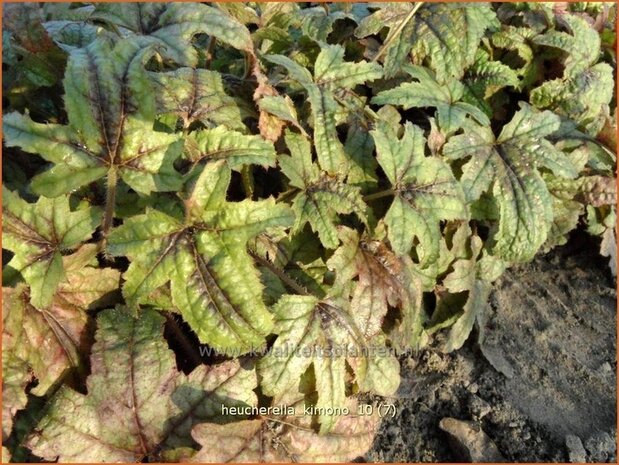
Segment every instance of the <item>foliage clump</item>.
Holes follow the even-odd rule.
[[[360,4],[230,3],[6,4],[3,35],[3,249],[3,459],[71,462],[130,461],[350,461],[369,449],[380,422],[373,400],[395,394],[399,384],[399,354],[433,345],[447,352],[461,348],[484,313],[492,284],[506,269],[566,242],[570,232],[579,226],[602,238],[602,252],[615,262],[616,125],[614,5],[607,3],[415,3]]]

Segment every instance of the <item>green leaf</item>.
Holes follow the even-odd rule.
[[[347,137],[345,142],[344,149],[350,160],[350,169],[347,180],[349,184],[361,187],[362,192],[366,192],[376,187],[378,180],[376,173],[376,169],[378,165],[374,156],[375,147],[373,139],[368,131],[366,126],[360,121],[354,121],[349,126]]]
[[[420,6],[416,3],[388,3],[380,5],[380,9],[361,21],[355,33],[356,37],[363,37],[380,32],[383,27],[389,27],[389,33],[383,43],[385,76],[394,77],[408,61],[410,54],[414,57],[416,63],[421,63],[424,59],[429,61],[431,67],[441,81],[448,77],[461,77],[466,67],[472,63],[480,40],[488,28],[494,28],[497,24],[496,16],[490,5],[462,3],[457,4],[437,3],[425,3]]]
[[[404,133],[400,139],[393,127],[382,121],[372,133],[377,147],[377,158],[392,186],[395,196],[392,204],[384,218],[388,229],[388,237],[394,251],[400,256],[408,254],[413,246],[414,238],[418,239],[419,245],[415,250],[422,266],[438,259],[439,253],[440,221],[446,219],[467,219],[467,210],[462,189],[454,177],[448,165],[439,158],[425,156],[425,139],[420,128],[408,122],[404,127]]]
[[[276,154],[272,143],[259,136],[246,135],[230,130],[223,126],[218,126],[217,128],[200,130],[193,132],[187,137],[185,151],[185,155],[194,165],[200,162],[224,159],[232,169],[239,169],[246,165],[253,164],[258,164],[266,167],[275,165]]]
[[[194,67],[197,63],[197,53],[192,44],[193,37],[198,34],[207,34],[215,37],[222,42],[240,50],[253,52],[253,46],[250,34],[247,28],[235,19],[216,8],[198,3],[163,3],[159,4],[135,3],[128,3],[116,5],[98,4],[90,19],[101,21],[119,30],[125,35],[135,34],[147,37],[160,43],[166,48],[166,55],[182,66]]]
[[[283,155],[279,157],[279,163],[283,173],[288,177],[291,185],[302,190],[294,199],[292,208],[296,216],[293,232],[299,232],[308,221],[313,230],[318,233],[320,240],[324,246],[331,249],[336,248],[339,243],[336,226],[338,214],[355,213],[363,222],[367,223],[366,206],[361,197],[360,188],[345,183],[341,180],[320,172],[319,168],[311,161],[310,142],[302,136],[287,131],[285,138],[291,155]]]
[[[129,257],[131,264],[125,275],[124,296],[131,305],[145,301],[151,292],[170,281],[173,302],[202,342],[222,351],[233,350],[248,352],[261,347],[272,326],[272,319],[262,300],[262,286],[253,263],[246,250],[247,241],[269,228],[287,226],[293,221],[288,206],[278,204],[272,199],[257,201],[227,202],[224,197],[231,178],[231,173],[224,160],[206,164],[185,204],[185,220],[181,221],[156,210],[150,210],[145,214],[132,217],[110,234],[109,250],[112,255]]]
[[[8,265],[20,273],[31,288],[31,301],[34,306],[41,309],[51,304],[53,296],[58,286],[65,278],[62,256],[63,251],[75,249],[84,241],[88,240],[99,223],[100,211],[96,208],[86,208],[71,212],[68,197],[58,197],[54,199],[40,198],[36,204],[28,204],[16,194],[3,187],[3,247],[15,254]]]
[[[314,7],[306,8],[298,10],[298,15],[300,19],[302,32],[313,39],[320,42],[326,42],[329,34],[333,32],[334,24],[337,20],[346,18],[346,15],[340,11],[327,11],[321,6]]]
[[[180,68],[173,71],[165,72],[148,72],[149,76],[153,83],[153,87],[157,100],[158,112],[165,114],[173,114],[182,119],[184,127],[188,127],[197,120],[208,127],[224,126],[230,129],[239,130],[245,129],[242,119],[241,111],[236,100],[226,93],[220,73],[203,69],[185,68]]]
[[[552,201],[546,185],[540,175],[539,168],[548,167],[562,175],[572,177],[577,174],[569,159],[544,138],[559,129],[559,118],[550,112],[536,112],[528,105],[522,103],[522,108],[503,129],[499,137],[495,139],[490,129],[471,126],[464,134],[452,137],[444,147],[443,153],[453,159],[472,157],[464,166],[461,181],[468,201],[474,201],[491,188],[499,209],[499,222],[493,235],[494,245],[493,253],[508,261],[522,262],[530,260],[546,240],[552,221]]]
[[[503,88],[509,86],[517,89],[520,84],[518,73],[507,65],[499,61],[492,61],[488,53],[482,50],[478,50],[475,61],[467,71],[463,82],[464,86],[464,92],[462,99],[466,102],[483,109],[488,115],[492,115],[492,110],[486,100]]]
[[[419,66],[405,66],[406,72],[419,82],[406,82],[393,89],[380,92],[372,99],[372,103],[382,105],[389,104],[401,106],[405,109],[425,107],[435,107],[437,111],[437,120],[440,127],[447,133],[453,132],[461,127],[467,115],[473,116],[481,125],[489,125],[490,123],[486,115],[478,108],[468,103],[460,101],[464,94],[464,84],[451,78],[444,84],[439,84],[431,72]]]
[[[270,114],[281,120],[291,124],[301,131],[302,135],[306,135],[305,131],[301,125],[299,124],[297,112],[293,102],[288,95],[284,96],[279,95],[275,96],[270,96],[268,95],[263,97],[258,101],[258,105],[261,112],[265,112]]]
[[[607,63],[599,63],[580,73],[572,76],[546,82],[531,91],[531,102],[540,109],[549,108],[574,120],[583,127],[592,135],[596,135],[602,127],[606,115],[604,110],[610,104],[613,94],[614,85],[612,69]]]
[[[571,34],[552,29],[543,34],[535,36],[532,43],[560,49],[566,52],[568,55],[565,61],[565,72],[566,76],[574,76],[594,65],[597,61],[600,54],[600,38],[599,33],[582,18],[571,14],[567,14],[561,17],[561,21],[567,24]]]
[[[279,55],[272,55],[264,57],[275,64],[285,67],[291,78],[295,80],[305,88],[312,110],[314,133],[314,143],[319,164],[322,169],[333,176],[347,173],[349,162],[336,130],[335,112],[339,109],[334,95],[334,91],[351,89],[357,85],[380,78],[383,72],[379,65],[363,61],[354,63],[344,61],[344,47],[337,45],[324,45],[315,61],[313,78],[310,72],[287,57]]]
[[[443,347],[444,352],[451,352],[459,349],[463,346],[470,334],[476,321],[480,319],[488,305],[488,299],[491,289],[491,283],[501,275],[505,268],[505,264],[499,259],[482,250],[483,242],[476,234],[472,234],[468,224],[461,226],[459,231],[463,231],[471,245],[467,247],[466,256],[457,260],[453,264],[453,271],[444,278],[443,283],[451,295],[466,291],[468,292],[467,299],[463,307],[463,311],[450,329],[447,339]],[[436,307],[441,307],[439,302]]]
[[[100,313],[97,319],[98,326],[91,358],[92,371],[87,381],[87,395],[79,393],[66,386],[62,387],[52,399],[43,418],[27,442],[36,455],[50,461],[71,462],[97,462],[108,461],[131,462],[147,459],[154,460],[161,451],[174,447],[190,447],[194,444],[189,435],[192,425],[206,421],[222,422],[233,418],[222,415],[222,406],[231,407],[257,404],[257,399],[252,391],[256,386],[255,370],[241,367],[238,361],[230,361],[208,368],[200,366],[187,376],[176,370],[174,356],[162,335],[164,318],[152,310],[144,310],[136,320],[123,306]]]
[[[82,48],[89,44],[97,38],[101,31],[101,27],[91,24],[78,21],[58,20],[54,21],[47,21],[42,24],[50,36],[58,46],[70,54],[76,48]]]
[[[600,55],[600,34],[582,18],[571,15],[566,15],[560,20],[566,23],[572,34],[555,30],[551,30],[534,38],[534,43],[560,49],[567,53],[563,78],[546,81],[531,91],[531,103],[540,108],[548,108],[575,121],[589,133],[594,136],[601,130],[606,118],[607,108],[613,96],[614,84],[612,67],[605,63],[596,63]]]
[[[275,320],[274,330],[278,337],[270,351],[257,364],[263,392],[270,396],[281,396],[290,390],[298,389],[299,381],[308,368],[313,364],[318,398],[316,407],[323,409],[319,411],[320,433],[324,434],[332,430],[336,424],[338,417],[333,409],[342,408],[346,406],[345,387],[346,358],[350,354],[344,348],[357,348],[355,360],[360,358],[357,375],[360,379],[364,379],[368,361],[363,353],[366,342],[349,313],[329,300],[321,301],[314,296],[292,295],[284,295],[272,309]]]
[[[509,25],[503,25],[501,30],[492,35],[491,40],[494,47],[510,51],[502,61],[507,64],[518,73],[521,80],[519,87],[526,88],[535,85],[540,76],[543,72],[545,55],[538,52],[535,49],[533,42],[540,32],[539,30],[528,27],[520,27]]]
[[[64,82],[66,108],[69,119],[69,126],[35,123],[26,115],[11,113],[5,116],[3,124],[6,146],[20,146],[26,152],[36,153],[56,166],[51,170],[35,177],[32,183],[37,193],[53,197],[72,191],[99,178],[116,171],[129,186],[138,192],[147,194],[153,191],[169,191],[178,189],[182,183],[180,177],[171,164],[180,154],[182,147],[177,134],[166,134],[153,131],[154,105],[142,64],[155,53],[152,42],[144,38],[116,42],[100,39],[85,48],[74,50],[70,55]]]

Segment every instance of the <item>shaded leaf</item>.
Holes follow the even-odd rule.
[[[255,371],[240,366],[238,361],[225,362],[207,369],[203,366],[197,368],[188,376],[176,371],[174,357],[162,336],[163,317],[151,310],[144,310],[136,320],[124,307],[101,312],[97,319],[98,327],[91,357],[92,372],[87,381],[88,395],[81,394],[65,386],[53,397],[42,420],[28,442],[34,453],[45,459],[65,462],[138,461],[150,457],[155,459],[162,449],[193,445],[188,433],[194,424],[206,421],[222,422],[221,406],[253,405],[258,401],[252,390],[256,385]]]
[[[114,5],[98,4],[90,19],[103,22],[127,35],[134,34],[144,36],[157,41],[166,47],[166,55],[179,64],[185,66],[195,66],[197,62],[197,53],[191,42],[194,36],[200,33],[214,36],[219,40],[240,50],[253,51],[253,46],[249,32],[245,26],[219,9],[199,3],[135,3]]]
[[[224,88],[221,74],[204,69],[180,68],[173,71],[165,72],[148,72],[153,84],[153,90],[156,96],[159,113],[170,113],[182,118],[185,128],[197,120],[208,127],[215,126],[224,126],[230,129],[243,130],[245,127],[242,121],[241,111],[236,100],[227,94]]]

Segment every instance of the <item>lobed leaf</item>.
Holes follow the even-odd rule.
[[[123,306],[100,313],[97,319],[98,327],[91,357],[92,372],[87,381],[88,395],[83,395],[64,385],[53,397],[42,420],[28,442],[34,453],[47,460],[66,462],[138,461],[150,457],[172,447],[192,447],[189,431],[194,424],[206,421],[226,421],[221,412],[221,405],[230,406],[254,405],[257,400],[252,390],[256,385],[255,371],[240,366],[239,361],[232,361],[213,366],[209,371],[203,365],[186,376],[176,370],[173,355],[162,336],[163,317],[152,310],[145,310],[136,319]]]
[[[3,187],[3,247],[15,253],[8,265],[20,273],[31,288],[31,301],[34,306],[41,309],[50,305],[58,285],[66,278],[62,258],[62,252],[76,248],[80,243],[89,239],[99,223],[99,208],[89,207],[74,211],[70,210],[68,197],[58,197],[54,199],[41,198],[34,204],[27,203],[16,194]]]
[[[385,217],[388,237],[394,251],[401,256],[409,253],[413,245],[414,238],[418,238],[419,246],[416,251],[422,265],[438,260],[440,231],[439,224],[442,219],[464,219],[468,215],[462,189],[446,163],[437,157],[426,157],[424,153],[425,139],[420,128],[409,123],[405,124],[403,136],[399,139],[393,128],[386,123],[381,123],[372,132],[377,148],[377,159],[393,187],[395,197]]]
[[[169,3],[154,4],[138,3],[127,3],[120,5],[98,4],[90,19],[101,21],[118,30],[125,35],[134,34],[154,40],[165,46],[167,55],[174,61],[181,65],[193,67],[197,64],[197,53],[191,43],[194,36],[201,33],[210,35],[235,48],[245,51],[253,51],[253,46],[249,32],[246,27],[230,16],[216,8],[198,3],[187,3],[183,4]]]
[[[273,144],[258,136],[251,136],[227,129],[223,125],[213,129],[206,129],[195,131],[187,137],[185,150],[186,156],[194,165],[202,161],[225,160],[231,168],[237,169],[250,164],[258,164],[266,167],[275,165],[276,155]]]
[[[138,192],[147,194],[153,191],[172,191],[181,187],[181,178],[171,164],[181,153],[178,135],[153,132],[154,105],[143,67],[144,62],[155,53],[153,42],[144,37],[116,41],[102,38],[81,49],[74,50],[69,57],[65,79],[65,100],[69,121],[69,126],[35,123],[27,116],[16,113],[8,114],[3,121],[6,146],[18,146],[28,152],[36,153],[55,165],[52,169],[35,177],[32,182],[35,192],[51,197],[67,193],[107,175],[115,177],[117,172],[128,185]]]
[[[364,62],[354,63],[344,61],[344,49],[338,45],[323,46],[315,61],[313,78],[308,70],[286,57],[279,55],[265,57],[270,61],[286,68],[291,78],[295,80],[305,88],[312,110],[314,133],[314,142],[319,165],[325,171],[332,176],[348,172],[348,160],[342,144],[337,135],[335,113],[338,107],[334,94],[336,90],[352,89],[356,85],[375,80],[382,76],[382,69],[378,64]]]
[[[308,221],[313,230],[318,233],[321,243],[328,248],[336,248],[339,242],[336,226],[337,214],[355,213],[363,222],[367,224],[366,206],[361,197],[359,187],[348,185],[341,180],[320,172],[319,168],[312,162],[309,142],[302,136],[290,132],[286,133],[286,142],[291,152],[290,156],[280,156],[279,161],[282,171],[289,179],[291,185],[301,189],[300,193],[296,195],[292,204],[292,208],[296,216],[292,231],[299,232]]]
[[[483,125],[487,125],[490,123],[486,115],[474,105],[460,101],[464,94],[464,85],[457,80],[450,80],[443,84],[439,84],[428,70],[418,66],[407,66],[405,71],[419,82],[406,82],[395,88],[380,92],[372,99],[372,103],[381,105],[390,104],[401,106],[405,109],[424,107],[436,107],[438,124],[447,133],[453,132],[461,127],[466,117],[470,115]]]
[[[417,64],[426,58],[440,80],[450,77],[461,77],[466,67],[472,63],[480,40],[487,29],[496,27],[497,21],[493,10],[487,5],[432,3],[421,4],[417,3],[386,3],[377,11],[361,21],[355,33],[357,37],[365,37],[379,32],[385,26],[389,28],[389,32],[383,44],[385,73],[385,77],[394,77],[408,61],[408,57],[413,53]]]
[[[224,127],[235,130],[243,130],[245,127],[242,121],[241,111],[238,102],[226,93],[221,74],[208,70],[183,67],[170,72],[148,72],[153,84],[153,90],[156,96],[158,112],[164,114],[173,114],[182,119],[185,127],[189,127],[193,123],[198,121],[208,127]]]
[[[269,228],[289,225],[292,220],[290,210],[284,205],[276,205],[273,199],[254,202],[249,200],[235,203],[226,202],[225,197],[231,174],[224,160],[206,164],[197,180],[190,196],[185,203],[185,219],[182,221],[155,210],[133,217],[112,232],[109,243],[110,253],[117,256],[126,255],[132,263],[125,274],[124,296],[131,305],[138,304],[152,292],[167,282],[171,283],[172,301],[201,340],[222,351],[237,349],[245,353],[261,347],[272,326],[272,319],[262,300],[262,287],[256,270],[246,250],[247,241]]]
[[[559,128],[559,117],[549,112],[536,113],[530,106],[523,105],[521,109],[505,127],[496,140],[488,129],[471,128],[463,134],[450,138],[443,151],[446,157],[454,158],[472,157],[464,166],[461,181],[468,201],[475,201],[491,187],[499,209],[499,221],[493,236],[495,243],[493,252],[508,261],[522,262],[531,259],[546,240],[552,221],[552,211],[550,195],[538,169],[545,165],[557,171],[560,175],[575,176],[575,171],[569,160],[545,138]]]

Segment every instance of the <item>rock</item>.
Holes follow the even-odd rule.
[[[590,456],[591,462],[616,462],[616,433],[612,434],[612,435],[605,432],[594,433],[594,434],[586,440],[584,445]]]
[[[487,402],[476,395],[471,395],[469,399],[469,403],[468,407],[471,414],[475,420],[480,420],[491,412],[492,408]]]
[[[470,393],[475,394],[479,391],[479,385],[475,382],[471,383],[466,387],[466,388]]]
[[[439,427],[448,434],[455,454],[459,456],[461,460],[469,462],[505,462],[504,458],[501,454],[496,446],[476,422],[463,421],[448,417],[442,419],[439,424]]]
[[[574,463],[586,463],[586,452],[581,440],[578,436],[572,435],[567,435],[565,438],[565,442],[568,452],[569,462]]]
[[[508,361],[500,348],[482,342],[480,345],[481,351],[486,359],[497,371],[501,373],[509,379],[513,378],[515,373],[513,367],[509,361]]]
[[[612,367],[609,362],[606,362],[601,365],[600,370],[603,373],[612,373]]]

